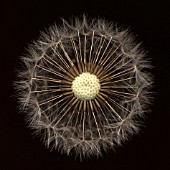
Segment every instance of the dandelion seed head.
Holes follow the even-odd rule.
[[[66,154],[74,153],[80,157],[94,155],[102,155],[102,150],[113,149],[128,139],[130,135],[138,131],[140,123],[140,118],[147,110],[148,103],[150,102],[150,94],[149,90],[152,83],[151,77],[147,70],[150,68],[150,64],[139,44],[135,43],[133,37],[128,32],[117,27],[116,24],[112,24],[100,19],[88,20],[84,16],[83,20],[76,19],[71,25],[63,19],[63,24],[59,27],[55,25],[49,28],[46,33],[42,33],[38,41],[30,47],[28,55],[22,58],[26,66],[19,75],[19,81],[16,82],[16,87],[18,91],[20,104],[26,113],[29,124],[39,133],[43,132],[46,145],[51,146]]]

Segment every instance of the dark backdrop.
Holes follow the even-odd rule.
[[[169,161],[170,163],[170,144],[168,141],[170,137],[170,111],[169,107],[170,83],[170,31],[170,11],[168,1],[142,1],[136,0],[132,1],[126,0],[98,0],[84,1],[86,0],[73,1],[57,0],[53,1],[47,0],[43,2],[43,0],[39,1],[8,0],[0,2],[0,81],[0,156],[0,170],[40,170],[52,170],[56,169],[63,170],[67,169],[80,170],[90,169],[119,170],[142,170],[147,169],[162,170],[166,170],[170,169]],[[139,135],[135,136],[128,142],[124,146],[117,149],[116,153],[109,152],[98,159],[92,158],[81,162],[70,156],[62,155],[56,151],[50,151],[45,148],[39,138],[33,138],[31,130],[27,128],[23,115],[18,113],[17,106],[12,85],[16,77],[15,69],[20,67],[20,62],[19,57],[24,53],[26,46],[39,36],[39,31],[54,23],[61,23],[60,16],[67,19],[71,16],[78,16],[86,13],[90,17],[103,17],[109,21],[115,20],[119,24],[123,24],[125,27],[130,26],[132,31],[137,37],[138,40],[143,42],[144,49],[148,51],[148,55],[151,59],[152,63],[154,67],[152,71],[154,75],[154,87],[153,89],[156,93],[153,105],[149,108],[153,111],[149,114],[146,114],[145,126],[142,130]]]

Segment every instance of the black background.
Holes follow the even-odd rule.
[[[22,1],[12,0],[10,1],[0,2],[0,77],[0,156],[0,170],[33,170],[37,169],[46,170],[44,169],[52,170],[56,169],[63,170],[67,169],[80,170],[88,169],[121,170],[142,170],[147,169],[162,170],[166,170],[170,169],[170,142],[168,142],[170,135],[170,106],[169,102],[170,88],[170,25],[170,5],[165,1],[140,1],[136,0],[132,1],[114,0],[98,0],[84,1],[86,0],[72,1],[59,0],[51,1]],[[60,25],[62,17],[68,19],[69,17],[82,15],[83,13],[91,17],[102,17],[109,21],[116,20],[118,24],[122,24],[126,27],[130,26],[132,31],[137,37],[138,40],[143,42],[144,49],[148,51],[148,55],[151,59],[153,67],[152,72],[154,76],[154,87],[152,90],[156,92],[155,99],[151,108],[152,112],[146,115],[145,126],[142,130],[139,135],[135,136],[122,147],[118,148],[115,154],[111,150],[98,159],[94,158],[83,160],[82,162],[75,160],[74,156],[70,156],[62,155],[56,151],[50,151],[45,148],[39,138],[33,138],[31,130],[27,128],[23,115],[18,113],[16,99],[15,101],[14,92],[12,84],[16,77],[15,69],[19,69],[20,65],[19,57],[23,54],[29,43],[38,38],[40,30],[43,30],[55,22]]]

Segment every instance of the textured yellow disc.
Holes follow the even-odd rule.
[[[76,97],[82,100],[91,100],[95,98],[98,93],[100,89],[100,85],[99,80],[96,75],[92,74],[89,73],[89,72],[85,72],[81,74],[74,79],[72,83],[72,87],[71,87],[73,92]]]

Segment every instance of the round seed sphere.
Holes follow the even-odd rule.
[[[26,66],[19,74],[19,81],[15,84],[18,90],[20,103],[26,114],[29,125],[44,136],[45,142],[48,147],[54,147],[64,153],[74,153],[80,156],[100,155],[102,150],[113,149],[127,139],[129,135],[138,131],[140,117],[145,111],[149,102],[149,90],[151,83],[150,75],[147,71],[150,66],[144,52],[140,49],[140,45],[136,44],[133,39],[128,33],[128,31],[117,28],[113,23],[109,23],[101,19],[87,20],[84,16],[83,20],[76,19],[70,24],[63,19],[63,24],[59,27],[55,25],[49,28],[46,32],[42,33],[40,37],[34,44],[30,46],[28,55],[21,57]]]
[[[87,72],[85,72],[79,75],[80,76],[75,77],[75,80],[73,80],[72,85],[72,87],[71,87],[74,94],[77,98],[84,100],[90,100],[94,99],[99,92],[100,87],[99,80],[96,76]]]

